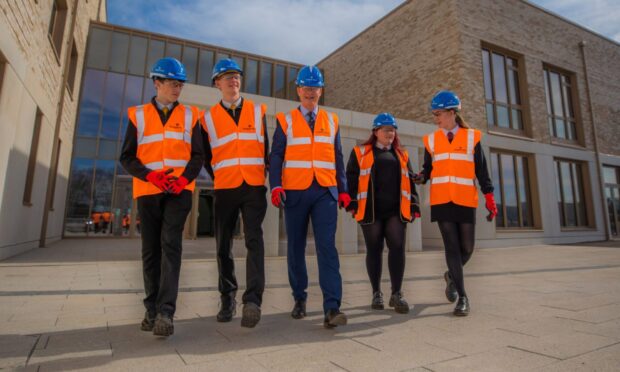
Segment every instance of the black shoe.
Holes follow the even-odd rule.
[[[401,292],[400,291],[391,295],[389,303],[389,306],[394,308],[397,313],[405,314],[409,312],[410,308],[409,305],[403,297]]]
[[[291,316],[295,319],[301,319],[305,317],[306,315],[306,301],[302,300],[296,300],[295,303],[293,310],[292,308]]]
[[[145,314],[144,318],[142,321],[140,329],[143,331],[151,332],[153,329],[156,317],[156,315],[157,314],[146,311]]]
[[[218,322],[230,322],[236,313],[236,301],[234,296],[228,295],[222,295],[221,298],[220,310],[219,311],[216,318]]]
[[[459,298],[456,306],[453,313],[456,316],[466,316],[469,314],[470,308],[468,298],[465,296],[463,296]]]
[[[157,336],[161,336],[166,337],[172,335],[174,331],[173,321],[171,316],[166,314],[158,314],[155,320],[153,330],[153,334]]]
[[[347,324],[347,318],[344,313],[337,309],[330,309],[325,316],[323,326],[328,329],[334,328],[338,326],[342,326]]]
[[[450,275],[449,271],[444,272],[444,278],[446,282],[446,286],[445,293],[447,299],[450,303],[454,303],[457,299],[458,298],[458,294],[454,283]]]
[[[243,327],[252,328],[256,326],[260,320],[261,316],[261,311],[260,307],[256,304],[251,302],[247,302],[249,303],[244,304],[242,312],[241,326]]]
[[[383,310],[384,306],[383,295],[381,291],[377,291],[373,293],[373,296],[371,304],[371,308],[377,310]]]

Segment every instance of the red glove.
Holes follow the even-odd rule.
[[[152,184],[159,188],[162,192],[166,192],[168,189],[170,182],[167,176],[166,175],[166,171],[151,171],[151,172],[147,174],[146,179]]]
[[[286,196],[284,189],[281,187],[275,187],[272,191],[271,196],[271,200],[273,205],[278,208],[283,207],[284,207]]]
[[[488,193],[484,195],[486,200],[485,206],[488,211],[489,211],[489,216],[488,214],[487,219],[488,221],[492,221],[495,216],[497,215],[498,211],[495,200],[494,199],[494,194],[492,193]]]
[[[185,188],[189,182],[185,177],[181,176],[177,178],[170,177],[170,183],[168,188],[168,192],[177,195],[181,193]]]
[[[416,218],[417,219],[421,217],[421,214],[418,212],[417,212],[413,213],[413,214],[411,222],[414,222]]]
[[[348,193],[340,193],[338,196],[338,202],[339,208],[347,208],[351,202],[351,199]]]

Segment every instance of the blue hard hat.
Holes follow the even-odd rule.
[[[243,76],[243,72],[241,68],[237,63],[237,62],[230,58],[225,58],[220,60],[219,60],[213,68],[212,73],[212,81],[214,82],[217,77],[228,72],[237,72]]]
[[[374,120],[372,128],[373,130],[383,126],[391,126],[395,128],[395,129],[399,129],[397,125],[396,120],[392,114],[385,112],[377,115]]]
[[[296,81],[296,85],[301,87],[305,86],[312,87],[324,87],[324,82],[322,74],[319,69],[315,66],[304,66],[298,73]]]
[[[153,66],[150,73],[149,77],[152,78],[156,77],[168,79],[172,79],[184,82],[187,80],[186,76],[185,67],[181,62],[174,58],[170,57],[166,57],[158,60]]]
[[[457,111],[461,111],[461,102],[458,96],[452,91],[444,90],[436,93],[431,102],[430,106],[430,110],[446,110],[453,109]]]

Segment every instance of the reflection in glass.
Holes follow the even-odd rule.
[[[491,166],[492,180],[494,183],[494,197],[496,201],[498,212],[495,222],[497,227],[505,227],[504,218],[503,208],[502,187],[502,181],[500,177],[499,162],[499,154],[491,153]]]
[[[577,221],[576,220],[575,206],[574,193],[572,182],[571,168],[570,163],[566,162],[560,162],[561,179],[563,200],[564,204],[564,209],[566,217],[566,226],[576,226]]]
[[[131,76],[127,76],[125,84],[125,94],[123,103],[123,107],[121,111],[122,118],[121,119],[121,129],[120,136],[122,141],[125,135],[126,129],[128,123],[127,110],[130,107],[142,104],[142,90],[143,84],[145,80],[149,81],[149,79],[144,79],[143,77]]]
[[[522,121],[521,110],[517,109],[513,109],[511,110],[512,114],[512,128],[515,129],[519,130],[523,129],[523,125]]]
[[[506,106],[498,105],[496,105],[497,115],[497,124],[499,127],[508,128],[510,127],[508,109]]]
[[[93,191],[93,200],[92,205],[94,210],[102,209],[105,210],[110,210],[111,205],[112,185],[114,174],[115,160],[97,160],[96,162],[95,179]]]
[[[587,224],[586,217],[585,203],[584,199],[582,179],[581,174],[581,169],[579,165],[575,163],[571,163],[572,181],[575,191],[574,199],[577,218],[576,225],[583,226]]]
[[[155,63],[155,62],[160,59],[164,57],[164,49],[165,45],[164,41],[155,39],[151,39],[149,42],[149,48],[148,52],[146,70],[147,72],[146,77]]]
[[[261,61],[260,68],[260,94],[266,96],[271,96],[271,87],[272,67],[272,63]]]
[[[556,136],[559,138],[567,138],[565,129],[565,124],[564,120],[556,118],[555,120],[555,124]]]
[[[180,61],[181,59],[182,50],[182,46],[179,44],[168,42],[166,46],[165,58],[166,57],[171,57],[176,59]]]
[[[507,92],[504,57],[501,55],[494,53],[492,55],[492,61],[494,84],[495,98],[496,102],[508,103]]]
[[[517,173],[517,177],[519,188],[519,197],[521,209],[522,221],[521,226],[532,226],[531,215],[531,211],[529,207],[529,184],[527,162],[527,158],[519,156],[516,156]]]
[[[209,50],[200,49],[200,54],[198,84],[205,86],[212,86],[212,78],[211,80],[213,65],[214,67],[213,60],[213,52]]]
[[[563,207],[563,201],[561,181],[560,168],[560,161],[556,162],[555,170],[556,180],[556,190],[558,206],[560,219],[561,221],[561,226],[565,226],[566,222],[565,215]]]
[[[289,67],[288,80],[288,97],[286,97],[290,100],[295,100],[295,102],[298,98],[296,90],[296,80],[298,72],[298,69],[293,67]]]
[[[100,136],[101,138],[118,139],[121,115],[120,116],[121,102],[123,95],[125,74],[110,73],[107,74],[104,97],[103,108],[103,116]]]
[[[493,104],[489,103],[486,104],[486,109],[487,123],[490,125],[495,125],[494,115],[493,108]]]
[[[257,94],[258,65],[258,61],[247,58],[246,68],[244,72],[245,92],[253,94]]]
[[[77,137],[74,148],[74,157],[79,158],[93,158],[96,156],[97,142],[96,138],[85,138]]]
[[[490,58],[488,50],[482,50],[483,70],[484,81],[485,93],[485,98],[488,100],[493,100],[492,82],[491,75]]]
[[[509,70],[508,73],[509,80],[510,96],[510,103],[515,104],[521,104],[520,99],[519,84],[518,80],[517,71],[515,70]]]
[[[504,202],[506,207],[506,227],[519,227],[519,216],[517,198],[517,193],[515,179],[515,173],[513,156],[504,154],[501,155],[502,178],[502,182],[504,198]]]
[[[124,73],[126,69],[127,58],[128,56],[129,38],[128,34],[117,32],[113,32],[112,37],[110,51],[110,56],[109,67],[111,71]]]
[[[131,36],[131,47],[129,53],[128,73],[140,76],[144,76],[146,59],[147,47],[148,41],[146,38],[139,36]]]
[[[111,31],[102,29],[93,26],[90,31],[88,44],[89,44],[86,67],[90,68],[107,69],[108,65],[109,46]]]
[[[574,118],[574,113],[572,104],[572,100],[571,96],[570,87],[569,85],[563,85],[563,97],[564,107],[567,108],[566,112],[569,118]]]
[[[603,175],[604,183],[611,184],[617,184],[618,182],[617,172],[615,167],[605,166],[603,166]]]
[[[150,102],[153,97],[156,96],[156,91],[154,85],[154,83],[152,79],[144,79],[144,83],[143,96],[141,102],[142,103],[146,103]]]
[[[89,217],[89,212],[94,163],[93,159],[74,158],[72,162],[71,171],[71,180],[69,186],[69,194],[67,206],[67,219],[72,218],[85,218]]]
[[[91,69],[87,69],[84,78],[79,113],[77,135],[82,136],[89,136],[96,137],[98,132],[101,104],[105,72]]]
[[[106,159],[113,160],[117,159],[117,146],[118,140],[108,140],[100,139],[99,141],[98,154],[97,159]]]
[[[191,47],[184,47],[183,60],[183,64],[185,65],[187,77],[187,82],[192,84],[196,83],[196,75],[198,52],[197,48]]]
[[[563,116],[562,100],[560,83],[558,74],[554,72],[550,72],[550,77],[551,97],[554,115],[559,116]]]
[[[286,88],[285,79],[285,66],[277,64],[275,68],[275,97],[280,98],[285,98],[286,93],[285,88]]]

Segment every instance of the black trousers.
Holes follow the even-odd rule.
[[[264,266],[264,246],[262,225],[267,209],[266,186],[252,186],[245,183],[234,189],[219,189],[214,192],[215,233],[217,248],[217,257],[219,276],[218,288],[222,296],[235,296],[238,286],[234,270],[234,261],[232,252],[233,234],[240,211],[241,213],[247,251],[246,266],[246,289],[242,299],[243,303],[251,302],[261,306],[265,283]]]
[[[139,197],[137,201],[141,225],[142,255],[144,285],[146,296],[143,302],[147,311],[151,313],[161,313],[173,316],[175,312],[181,263],[182,249],[182,236],[186,219],[192,204],[192,192],[185,190],[178,195],[160,194]]]
[[[405,247],[406,223],[401,220],[399,215],[395,215],[384,219],[377,219],[374,223],[361,225],[367,249],[366,256],[366,266],[373,292],[380,291],[380,285],[382,270],[382,264],[384,241],[388,244],[388,265],[391,282],[391,290],[393,294],[401,290],[404,275],[405,263]]]
[[[463,268],[472,256],[474,250],[475,236],[475,223],[462,223],[446,221],[439,221],[438,224],[444,242],[446,262],[452,279],[455,285],[459,296],[466,296],[464,285],[464,277]]]

